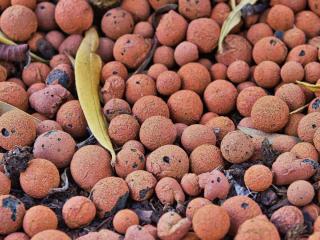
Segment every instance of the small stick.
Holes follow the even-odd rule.
[[[68,190],[69,186],[69,180],[67,176],[67,167],[62,174],[61,177],[61,179],[63,183],[61,188],[54,188],[50,190],[49,194],[57,193],[62,192],[64,192]]]

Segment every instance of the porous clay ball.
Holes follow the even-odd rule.
[[[157,224],[157,234],[159,238],[164,240],[167,239],[180,239],[187,234],[191,226],[191,222],[188,218],[183,218],[178,214],[174,212],[167,212],[161,216]]]
[[[34,141],[36,137],[36,125],[33,119],[29,116],[17,110],[12,110],[1,115],[0,120],[0,146],[6,150],[10,150],[16,146],[30,146]]]
[[[56,239],[63,240],[71,240],[71,238],[65,233],[61,231],[57,230],[46,230],[39,233],[32,237],[32,240],[58,240]]]
[[[297,128],[299,138],[303,141],[311,143],[313,142],[314,135],[316,131],[320,126],[320,112],[314,112],[306,115],[301,119],[298,125],[298,130]]]
[[[198,46],[200,52],[204,53],[208,53],[212,51],[216,46],[217,45],[220,34],[220,27],[217,22],[216,23],[213,19],[207,18],[201,18],[191,21],[188,27],[187,34],[187,39],[188,41],[193,43]]]
[[[196,174],[192,173],[187,173],[189,174],[185,174],[181,180],[180,184],[184,192],[190,196],[198,196],[201,192],[201,190],[198,181],[198,177]]]
[[[34,12],[30,9],[24,6],[20,5],[15,5],[6,9],[1,15],[1,19],[0,23],[1,29],[11,40],[20,42],[28,40],[32,34],[36,32],[38,25],[37,18]]]
[[[138,150],[134,148],[125,148],[118,152],[116,159],[115,168],[116,173],[119,177],[124,178],[129,174],[134,171],[139,170],[143,170],[145,166],[145,159],[143,154]]]
[[[185,200],[185,196],[181,186],[176,179],[169,177],[165,177],[161,179],[160,179],[157,184],[155,190],[156,195],[160,202],[164,205],[173,205],[176,201],[177,203],[178,204],[182,204]]]
[[[252,58],[252,47],[248,40],[242,36],[233,34],[230,34],[225,38],[223,48],[224,46],[224,51],[222,52],[217,52],[215,56],[216,59],[218,63],[221,63],[227,66],[231,64],[233,62],[237,60],[242,60],[248,63],[250,63]]]
[[[142,143],[136,140],[129,140],[129,141],[125,143],[122,147],[122,149],[129,149],[133,148],[138,150],[139,151],[143,154],[145,154],[145,151],[144,147]]]
[[[303,92],[302,88],[297,85],[293,83],[288,83],[290,84],[284,84],[277,89],[275,93],[275,96],[278,97],[284,101],[288,106],[290,111],[292,111],[304,106],[306,101],[304,92]]]
[[[87,129],[87,123],[79,101],[77,100],[73,100],[67,102],[60,107],[57,113],[56,120],[64,130],[65,131],[71,135],[76,138],[84,137],[86,133]]]
[[[271,217],[271,221],[277,228],[280,233],[284,234],[288,231],[297,226],[304,223],[304,218],[301,210],[298,208],[294,206],[284,206],[274,212]]]
[[[105,35],[110,38],[114,40],[116,40],[121,36],[125,34],[129,34],[132,33],[134,26],[134,22],[133,18],[131,14],[125,10],[120,8],[113,8],[106,12],[103,17],[101,23],[101,28]]]
[[[42,231],[52,229],[57,229],[58,225],[58,219],[55,213],[49,208],[45,206],[37,205],[38,206],[34,206],[27,210],[23,220],[23,228],[26,233],[31,237]]]
[[[134,103],[132,110],[133,115],[138,119],[140,123],[142,123],[147,119],[153,116],[162,116],[168,118],[169,118],[169,109],[166,103],[160,98],[156,96],[144,96]]]
[[[6,195],[10,193],[11,187],[11,182],[10,178],[6,176],[3,172],[0,171],[0,195]]]
[[[249,28],[247,34],[247,38],[253,45],[261,39],[265,37],[268,37],[273,35],[273,32],[269,25],[268,25],[265,23],[256,23]]]
[[[114,75],[112,76],[111,76],[105,80],[103,88],[101,90],[102,97],[104,101],[104,103],[106,103],[110,100],[114,98],[119,98],[119,99],[123,98],[125,90],[125,81],[120,76]]]
[[[123,179],[116,177],[108,177],[102,179],[96,183],[92,190],[92,200],[97,208],[99,217],[102,218],[110,216],[119,210],[123,209],[125,207],[127,199],[129,195],[129,189],[127,183]]]
[[[150,172],[142,170],[137,170],[127,175],[126,179],[125,179],[128,185],[130,192],[130,197],[135,201],[143,201],[148,199],[152,197],[157,181],[153,175]]]
[[[284,5],[279,4],[272,7],[269,12],[267,16],[267,23],[268,23],[270,27],[277,31],[285,31],[292,28],[294,24],[294,12],[288,7]]]
[[[222,26],[224,22],[231,10],[230,6],[226,3],[222,2],[217,2],[217,3],[212,9],[210,18],[211,18],[217,22],[220,26]]]
[[[168,69],[165,65],[161,64],[154,64],[150,66],[148,72],[147,71],[148,76],[149,76],[156,80],[159,75],[163,72],[168,71]]]
[[[226,234],[227,234],[232,223],[232,218],[231,221],[227,211],[222,207],[212,204],[210,204],[203,207],[196,211],[192,219],[193,228],[198,237],[204,240],[219,239],[223,239]]]
[[[267,96],[267,94],[263,88],[255,86],[251,86],[242,90],[239,94],[237,98],[237,102],[236,103],[237,109],[242,116],[248,117],[251,115],[251,111],[254,104],[258,99],[264,96]]]
[[[53,130],[61,130],[62,132],[62,128],[56,121],[50,120],[44,120],[37,124],[36,131],[38,136],[46,132]]]
[[[70,88],[70,87],[74,82],[74,73],[72,67],[68,64],[60,64],[54,68],[47,76],[45,81],[47,85],[58,84],[59,84],[66,88]]]
[[[8,235],[3,239],[5,240],[30,240],[30,238],[25,233],[19,232],[15,232],[13,233],[12,233]]]
[[[295,47],[290,51],[287,57],[287,61],[296,61],[300,63],[304,66],[309,63],[312,62],[317,61],[317,48],[311,45],[306,44],[302,44]]]
[[[53,188],[58,188],[60,181],[60,177],[59,172],[57,168],[54,164],[49,161],[44,159],[37,158],[30,161],[27,168],[24,172],[20,173],[20,183],[22,188],[25,193],[34,198],[42,198],[46,197]]]
[[[113,55],[114,41],[113,41],[110,39],[105,37],[101,37],[99,40],[99,49],[98,47],[97,52],[100,56],[104,62],[111,62],[109,61],[113,60]]]
[[[47,86],[46,85],[45,83],[36,83],[32,84],[28,89],[27,92],[29,96],[33,94],[35,92],[43,89]]]
[[[201,100],[199,96],[194,91],[188,90],[181,90],[177,92],[176,92],[170,96],[167,103],[170,111],[170,115],[174,122],[184,123],[188,125],[193,124],[199,121],[203,112],[203,105]]]
[[[294,61],[288,61],[281,67],[281,71],[280,72],[281,78],[284,83],[296,83],[294,82],[299,81],[303,80],[305,73],[303,66],[298,62]]]
[[[125,34],[116,40],[113,50],[114,59],[124,64],[129,68],[135,69],[136,68],[144,61],[151,47],[151,40],[149,39],[144,39],[141,35],[135,34]]]
[[[70,163],[74,153],[76,150],[76,143],[69,133],[59,130],[52,130],[42,134],[42,135],[38,136],[34,144],[33,153],[35,158],[41,158],[46,159],[50,161],[55,164],[59,168],[67,167]]]
[[[182,88],[187,90],[191,90],[199,94],[202,94],[205,89],[210,82],[211,80],[210,74],[208,70],[202,65],[199,63],[189,63],[184,65],[179,69],[178,74],[180,77],[182,81]]]
[[[186,216],[190,219],[192,220],[193,217],[196,212],[204,206],[212,204],[212,202],[205,198],[199,197],[191,200],[188,204],[186,210]]]
[[[54,68],[61,64],[70,64],[70,61],[68,57],[64,54],[58,54],[54,56],[51,59],[49,64],[51,68]]]
[[[179,9],[178,9],[180,13],[181,14],[188,19],[192,20],[195,19],[203,17],[208,17],[210,16],[211,4],[209,0],[198,1],[194,0],[189,1],[187,0],[179,0]]]
[[[22,226],[22,222],[25,214],[25,208],[24,204],[20,200],[15,197],[11,195],[0,195],[0,234],[4,235],[12,233],[16,231]],[[15,211],[11,210],[14,209]]]
[[[162,95],[169,96],[178,91],[179,89],[180,91],[181,85],[182,85],[180,76],[175,72],[173,71],[165,71],[161,73],[156,80],[156,86],[158,93]]]
[[[22,79],[24,83],[28,86],[30,86],[35,83],[37,83],[44,82],[51,69],[46,64],[39,62],[32,62],[32,63],[24,68],[22,74]]]
[[[154,150],[158,148],[159,147],[169,144],[171,144],[175,141],[176,137],[176,129],[174,125],[171,120],[165,117],[161,116],[152,116],[145,120],[141,126],[139,134],[140,140],[146,148],[150,150]]]
[[[186,41],[185,41],[183,42],[182,42],[176,47],[174,52],[174,56],[176,63],[180,66],[184,65],[188,63],[196,61],[199,57],[198,49],[196,45],[190,42]]]
[[[296,14],[295,22],[295,26],[303,31],[306,35],[309,38],[318,36],[319,31],[320,29],[319,25],[320,21],[320,19],[318,15],[311,11],[305,10],[306,11],[302,11]]]
[[[287,192],[288,201],[292,204],[299,207],[304,206],[310,203],[314,197],[315,195],[315,191],[312,185],[312,184],[307,181],[303,180],[297,180],[289,185]]]
[[[103,67],[101,71],[101,77],[102,84],[108,78],[113,75],[117,75],[126,80],[128,77],[128,71],[124,64],[118,61],[113,61],[106,63]]]
[[[275,63],[271,61],[262,61],[255,67],[253,77],[258,86],[266,88],[272,88],[276,86],[279,83],[280,79],[280,67]]]
[[[129,0],[125,0],[121,2],[121,7],[132,14],[136,22],[143,20],[146,20],[150,14],[150,6],[147,0],[134,0],[136,1]]]
[[[279,135],[281,136],[276,136],[272,141],[272,148],[276,151],[280,153],[287,152],[289,152],[297,143],[298,142],[296,138],[291,136],[283,135]]]
[[[288,51],[286,45],[279,39],[275,37],[271,36],[269,37],[265,37],[261,39],[255,44],[253,49],[252,54],[254,61],[258,64],[264,61],[271,61],[275,63],[280,64],[286,59]]]
[[[246,117],[242,119],[238,124],[238,126],[250,128],[254,128],[251,117]]]
[[[103,112],[108,121],[110,122],[112,119],[121,114],[131,114],[131,108],[129,104],[125,100],[116,98],[113,98],[106,103],[103,109]]]
[[[216,135],[218,140],[221,141],[224,137],[226,135],[230,132],[235,130],[235,125],[231,119],[227,117],[223,116],[217,116],[219,117],[215,117],[209,120],[205,125],[209,127],[214,131]]]
[[[246,161],[252,157],[254,150],[254,146],[252,141],[250,137],[242,132],[240,131],[235,131],[228,133],[223,139],[221,143],[221,151],[224,158],[228,161],[232,163],[241,163],[245,161]]]
[[[152,24],[146,21],[140,21],[142,22],[138,22],[134,27],[133,33],[136,34],[138,34],[144,37],[145,38],[152,38],[154,34],[154,30]]]
[[[208,85],[204,92],[204,100],[206,104],[209,111],[222,115],[227,114],[232,111],[236,104],[236,99],[238,94],[237,90],[232,83],[229,82],[225,80],[216,80]]]
[[[262,192],[266,190],[270,187],[272,183],[273,177],[271,170],[267,167],[263,165],[254,165],[249,168],[245,171],[244,178],[245,185],[251,190],[257,192]]]
[[[212,65],[210,69],[211,76],[213,80],[222,79],[226,79],[227,75],[227,66],[221,63],[216,63]]]
[[[281,239],[277,229],[268,219],[265,215],[260,215],[253,218],[247,220],[239,227],[236,237],[235,235],[235,240],[257,239],[265,240],[270,239],[279,240]]]
[[[113,219],[113,225],[115,229],[118,233],[125,234],[127,229],[131,226],[134,225],[138,225],[139,223],[139,219],[137,214],[133,211],[129,209],[123,209],[116,213]]]
[[[126,240],[133,240],[137,239],[144,240],[155,240],[155,237],[147,230],[143,227],[139,225],[134,225],[130,227],[129,227],[126,232],[125,237]],[[119,237],[121,238],[123,236],[118,236],[119,239]]]
[[[304,114],[298,113],[293,113],[295,114],[290,114],[288,123],[284,129],[285,134],[292,136],[298,136],[297,129],[298,129],[298,125],[300,121],[304,116]]]
[[[149,172],[153,173],[156,177],[160,178],[167,177],[172,177],[177,179],[181,179],[184,174],[188,173],[189,167],[189,160],[188,156],[184,150],[178,146],[174,145],[167,145],[160,147],[152,152],[150,154],[147,158],[146,167]]]
[[[123,145],[126,141],[133,140],[137,138],[140,126],[138,122],[133,116],[126,114],[121,114],[112,119],[109,125],[108,132],[110,137],[113,141],[115,143],[119,145]]]
[[[57,25],[55,21],[55,4],[54,4],[50,2],[41,2],[36,5],[35,13],[37,17],[38,21],[39,29],[46,31],[48,31],[56,29]]]
[[[227,73],[227,77],[234,83],[240,83],[246,81],[248,78],[250,73],[250,69],[248,64],[245,62],[241,60],[239,60],[232,63],[228,66]]]
[[[214,118],[219,116],[218,114],[211,112],[206,112],[208,113],[204,113],[201,118],[200,120],[200,124],[203,124],[204,125],[209,121]]]
[[[156,95],[156,85],[154,80],[149,76],[145,74],[133,74],[126,82],[126,90],[125,95],[128,102],[128,103],[133,104],[138,100],[144,96],[151,95]]]
[[[59,31],[55,30],[52,30],[46,34],[45,39],[57,50],[62,42],[64,41],[65,37],[63,33]],[[60,55],[55,55],[53,58],[57,57],[58,58],[68,59],[68,57],[63,54],[58,54]],[[47,3],[46,1],[45,3]],[[51,64],[50,65],[51,67]]]
[[[311,159],[318,161],[319,154],[318,153],[316,147],[318,147],[317,139],[315,142],[316,136],[318,136],[320,132],[318,131],[316,131],[314,138],[314,145],[308,142],[300,142],[296,144],[291,148],[290,152],[294,153],[297,157],[297,158],[304,159],[302,158]]]
[[[262,212],[258,204],[253,200],[246,196],[236,196],[229,198],[222,204],[222,208],[223,208],[228,212],[230,219],[230,229],[229,233],[234,236],[241,225],[243,223],[247,220],[262,214]]]
[[[159,41],[162,45],[170,46],[174,46],[181,42],[185,37],[188,25],[187,21],[179,14],[172,10],[167,13],[163,15],[160,21],[156,30],[156,35]]]
[[[87,145],[77,150],[73,156],[70,166],[71,175],[76,183],[82,188],[88,191],[90,191],[93,186],[100,180],[104,178],[108,177],[112,175],[111,165],[110,164],[111,160],[111,156],[106,150],[99,146],[95,145]]]
[[[310,83],[316,83],[320,77],[320,73],[319,69],[320,67],[320,63],[316,62],[309,62],[311,63],[306,64],[304,69],[305,71],[305,80]]]
[[[289,116],[289,109],[287,105],[284,101],[277,97],[273,96],[264,96],[256,101],[252,108],[251,115],[252,120],[255,128],[267,132],[276,132],[283,128],[287,124]]]
[[[81,33],[86,30],[92,25],[93,19],[93,11],[91,7],[87,1],[83,0],[63,0],[58,2],[56,6],[55,13],[55,19],[59,27],[66,33],[70,34]]]
[[[12,105],[24,111],[26,111],[28,107],[28,95],[26,91],[20,86],[16,83],[10,82],[0,82],[0,100],[7,103]]]
[[[297,46],[305,43],[306,41],[306,37],[305,32],[300,29],[295,27],[293,28],[288,30],[284,32],[283,39],[284,43],[291,49]]]
[[[153,56],[153,62],[156,63],[160,63],[168,67],[169,69],[173,67],[175,63],[174,58],[174,51],[171,47],[165,46],[164,45],[157,48],[156,49]]]
[[[92,222],[92,221],[95,217],[96,213],[96,208],[92,201],[89,199],[85,197],[81,196],[76,196],[67,200],[63,206],[62,211],[63,219],[67,226],[72,229],[81,227],[87,225]]]
[[[181,137],[181,141],[182,145],[186,151],[191,152],[196,148],[201,145],[206,144],[210,144],[215,145],[216,143],[216,137],[213,131],[207,126],[199,124],[195,124],[187,127],[183,132]]]

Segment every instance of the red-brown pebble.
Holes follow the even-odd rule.
[[[237,105],[237,109],[242,116],[248,117],[251,115],[251,111],[254,104],[258,99],[264,96],[268,96],[267,95],[264,89],[260,87],[257,87],[254,86],[246,88],[239,93],[236,104]]]
[[[316,130],[320,127],[320,112],[314,112],[306,115],[301,119],[298,125],[298,129],[297,130],[299,138],[303,141],[312,143]]]
[[[271,217],[271,222],[276,226],[280,233],[284,234],[285,233],[298,225],[303,224],[304,220],[303,214],[299,208],[292,206],[284,206],[274,212]]]
[[[277,64],[272,61],[263,61],[258,64],[254,70],[254,74],[253,75],[254,79],[258,86],[266,88],[270,88],[274,87],[279,83],[280,79],[280,68]]]
[[[226,79],[227,75],[227,66],[221,63],[216,63],[212,65],[210,69],[212,79],[214,80],[221,79]]]
[[[190,196],[198,196],[201,192],[201,190],[199,184],[199,180],[197,175],[193,173],[187,173],[189,174],[185,174],[181,180],[180,184],[184,192]]]
[[[157,91],[161,94],[167,96],[169,96],[181,89],[181,79],[179,75],[176,72],[172,71],[165,71],[161,73],[160,73],[158,77],[157,76],[156,85]]]
[[[116,231],[121,234],[125,234],[127,229],[131,226],[134,225],[138,225],[139,223],[139,219],[137,214],[133,211],[129,209],[123,209],[116,213],[113,219],[113,225]]]
[[[253,165],[245,171],[244,178],[245,185],[251,190],[254,191],[258,192],[262,192],[266,190],[271,186],[273,177],[271,170],[267,167],[263,165]]]
[[[218,140],[221,141],[227,133],[228,133],[235,130],[235,125],[231,119],[227,117],[223,116],[219,116],[209,120],[205,125],[210,127],[215,133],[217,137]]]
[[[26,111],[28,107],[28,95],[26,91],[20,86],[16,83],[10,82],[4,81],[6,82],[0,82],[0,100],[4,102],[8,103],[24,111]]]
[[[199,197],[191,200],[188,204],[186,210],[186,215],[189,219],[193,220],[192,219],[197,210],[201,209],[204,206],[212,204],[212,202],[205,198]]]
[[[130,77],[126,82],[126,89],[125,93],[126,99],[130,104],[134,104],[136,101],[144,96],[151,95],[156,95],[156,85],[154,80],[149,76],[145,74],[135,74]]]
[[[299,207],[304,206],[310,203],[314,197],[315,195],[315,191],[312,185],[312,184],[307,181],[303,180],[297,180],[289,185],[287,192],[288,201],[292,204]]]
[[[39,233],[32,237],[32,240],[66,240],[71,240],[71,238],[65,233],[59,230],[46,230]]]
[[[303,31],[306,35],[309,38],[317,36],[320,30],[320,19],[315,13],[311,11],[305,10],[306,11],[302,11],[296,14],[295,19],[295,26]]]
[[[113,98],[106,103],[103,109],[103,112],[108,121],[110,122],[112,119],[121,114],[131,114],[131,108],[129,104],[124,100],[123,99]]]
[[[297,46],[305,43],[306,41],[306,36],[304,32],[298,28],[294,27],[294,28],[288,30],[284,33],[283,38],[284,43],[291,49]]]
[[[270,27],[277,31],[285,31],[293,27],[294,23],[294,12],[288,7],[284,5],[279,4],[272,7],[269,12],[267,16],[267,23],[268,23]]]
[[[15,232],[13,233],[12,233],[8,235],[3,239],[5,240],[30,240],[30,238],[25,233],[21,232]]]
[[[253,45],[255,44],[261,39],[265,37],[268,37],[273,35],[273,32],[269,25],[268,25],[265,23],[259,23],[252,25],[248,30],[247,34],[247,38]]]
[[[11,181],[9,177],[7,177],[4,173],[0,171],[0,195],[6,195],[10,193],[11,189]]]
[[[169,69],[173,67],[175,63],[174,58],[174,51],[171,47],[165,46],[161,46],[156,49],[154,54],[153,57],[153,62],[155,63],[159,63],[163,64],[169,68]]]
[[[138,150],[139,151],[143,154],[145,154],[145,151],[144,147],[142,143],[136,140],[129,140],[129,141],[125,143],[122,147],[122,149],[129,149],[133,148]]]
[[[117,75],[124,79],[125,80],[127,80],[128,76],[128,72],[124,64],[118,61],[112,61],[107,63],[103,66],[103,67],[101,71],[102,79],[101,77],[101,82],[104,83],[104,81],[108,78],[113,75]]]
[[[181,187],[181,186],[177,180],[171,177],[164,177],[159,180],[156,186],[155,191],[156,195],[160,202],[164,205],[173,205],[176,201],[178,205],[183,203],[185,200],[185,195]]]
[[[121,7],[132,14],[136,22],[137,21],[146,20],[150,14],[150,6],[147,0],[126,0],[122,1]]]
[[[228,79],[234,83],[240,83],[245,81],[248,79],[250,72],[249,65],[245,62],[241,60],[238,60],[229,65],[227,71],[227,75]]]
[[[195,19],[203,17],[208,17],[210,16],[211,4],[209,0],[205,0],[198,2],[195,0],[190,1],[186,0],[179,0],[179,10],[180,14],[181,14],[188,19],[192,20]]]
[[[211,15],[210,17],[214,20],[221,26],[222,26],[224,22],[231,10],[229,5],[223,2],[217,2],[217,4],[212,8]]]
[[[125,90],[125,81],[120,76],[114,75],[115,76],[111,76],[105,80],[103,88],[101,90],[102,97],[105,103],[106,103],[113,98],[123,98]]]
[[[306,100],[305,97],[303,90],[297,85],[293,83],[288,83],[290,84],[285,84],[278,88],[275,93],[275,96],[278,97],[284,101],[288,106],[290,111],[296,110],[304,105]]]
[[[180,66],[184,65],[191,62],[195,62],[199,57],[198,49],[196,45],[195,44],[188,41],[183,41],[185,42],[181,42],[175,49],[174,54],[174,58],[177,64]]]
[[[145,21],[140,21],[142,22],[138,22],[134,27],[133,33],[136,34],[138,34],[144,37],[145,38],[152,38],[154,34],[154,30],[152,25],[149,22]]]
[[[161,64],[153,64],[149,69],[147,73],[149,76],[156,80],[159,75],[163,72],[168,71],[168,69],[165,65]]]
[[[297,81],[302,81],[304,77],[305,73],[303,67],[299,62],[293,61],[289,61],[282,66],[281,69],[280,73],[282,81],[286,83],[294,83]]]
[[[134,171],[139,170],[143,170],[145,166],[145,158],[143,154],[138,150],[134,148],[125,148],[118,152],[117,155],[115,165],[115,171],[119,177],[124,178],[129,174]]]

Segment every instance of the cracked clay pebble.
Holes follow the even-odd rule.
[[[185,200],[185,195],[178,181],[173,178],[169,177],[165,177],[161,179],[160,179],[156,186],[155,191],[156,195],[160,202],[164,205],[173,205],[176,201],[177,203],[178,204],[182,204]]]
[[[119,177],[124,178],[129,174],[134,171],[139,170],[143,170],[145,167],[145,159],[144,154],[143,154],[138,150],[134,148],[124,148],[117,153],[115,165],[115,171]]]

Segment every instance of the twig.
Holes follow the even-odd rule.
[[[62,174],[61,177],[61,179],[63,183],[61,188],[54,188],[49,191],[49,194],[59,193],[60,192],[64,192],[68,190],[69,186],[69,180],[67,176],[67,167]]]

